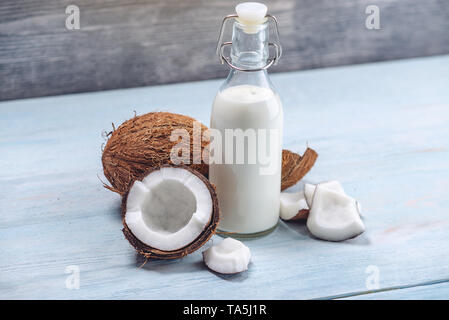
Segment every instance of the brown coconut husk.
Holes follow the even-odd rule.
[[[141,181],[141,180],[152,172],[158,170],[163,167],[176,167],[186,169],[198,177],[207,187],[211,195],[213,206],[213,211],[210,220],[203,231],[194,241],[182,248],[171,251],[166,251],[151,247],[140,241],[131,231],[128,227],[125,220],[127,196],[128,196],[128,190],[123,196],[122,201],[122,214],[123,232],[125,237],[135,249],[136,251],[147,259],[176,259],[181,258],[197,250],[209,240],[215,232],[219,221],[219,212],[218,201],[215,188],[203,175],[189,166],[181,165],[163,165],[159,167],[150,169],[142,175],[137,180]],[[129,190],[134,182],[133,180],[127,189]]]
[[[152,112],[146,114],[134,117],[126,121],[111,133],[103,152],[102,159],[104,174],[112,186],[104,185],[107,188],[122,195],[125,194],[130,183],[152,168],[158,167],[164,164],[171,164],[170,157],[170,152],[173,146],[179,143],[170,141],[170,136],[173,130],[178,129],[185,129],[193,138],[193,124],[196,120],[187,116],[165,112]],[[202,161],[201,157],[203,153],[204,148],[208,148],[209,141],[201,141],[201,150],[194,150],[193,139],[190,139],[190,167],[207,177],[208,173],[208,164]],[[201,135],[208,128],[201,124]],[[199,153],[200,158],[196,157],[193,157]]]
[[[283,150],[282,157],[281,189],[282,191],[294,185],[306,175],[313,166],[318,156],[318,155],[312,148],[307,148],[303,156],[285,149]]]

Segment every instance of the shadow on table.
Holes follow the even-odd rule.
[[[170,260],[155,259],[151,259],[147,260],[142,256],[136,252],[135,259],[135,266],[138,268],[163,274],[174,273],[186,273],[195,272],[201,270],[207,270],[207,268],[203,263],[201,254],[195,252],[183,258]]]
[[[230,274],[228,275],[215,272],[209,269],[204,263],[200,252],[195,252],[181,259],[165,260],[157,259],[151,260],[147,260],[142,256],[136,252],[135,259],[135,265],[137,268],[155,272],[162,274],[175,274],[190,273],[199,271],[208,272],[226,281],[235,282],[241,282],[247,279],[249,275],[248,272],[244,272],[236,274]],[[248,268],[251,268],[252,263],[250,263]]]
[[[371,242],[367,234],[369,230],[365,230],[365,232],[357,237],[340,242],[335,242],[319,239],[312,235],[308,230],[306,224],[306,220],[298,220],[300,221],[284,222],[279,222],[279,232],[289,232],[294,234],[297,236],[299,235],[301,239],[307,238],[326,243],[344,244],[355,245],[370,245]],[[365,225],[366,227],[366,220]]]
[[[277,232],[287,232],[294,235],[298,236],[298,234],[301,238],[310,237],[312,236],[308,230],[306,224],[306,220],[298,220],[296,221],[288,222],[280,221],[279,224]]]
[[[222,274],[209,270],[211,273],[222,279],[226,281],[233,282],[242,282],[246,280],[249,276],[249,271],[247,271],[235,274]],[[251,270],[252,266],[252,262],[251,261],[248,267],[248,270]]]
[[[111,212],[114,219],[115,219],[121,222],[122,220],[122,216],[121,207],[122,201],[119,199],[115,200],[110,206],[110,209],[108,209],[108,212]]]
[[[182,259],[166,260],[147,260],[136,252],[135,259],[135,264],[137,268],[155,272],[162,274],[177,273],[177,274],[188,273],[199,271],[204,271],[209,272],[224,280],[234,282],[241,282],[248,278],[248,272],[244,272],[237,274],[224,275],[215,272],[207,268],[202,259],[202,255],[196,252]],[[251,268],[251,262],[249,268]]]

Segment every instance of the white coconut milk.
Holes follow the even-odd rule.
[[[216,186],[220,210],[220,218],[219,229],[223,231],[247,234],[262,232],[274,227],[277,223],[279,216],[282,150],[281,142],[282,138],[283,114],[282,107],[279,97],[271,89],[252,85],[240,85],[230,87],[218,93],[213,104],[211,119],[211,128],[219,130],[223,138],[222,159],[226,159],[225,138],[225,129],[254,129],[257,133],[257,138],[265,144],[264,148],[274,154],[274,169],[269,175],[264,169],[268,168],[258,156],[255,164],[248,163],[249,157],[245,156],[244,164],[229,163],[215,164],[210,164],[210,180]],[[258,129],[266,129],[266,139],[260,136]],[[270,140],[271,132],[278,132],[277,139]],[[256,149],[259,153],[261,148],[259,143]],[[248,145],[245,143],[245,154],[248,150]]]

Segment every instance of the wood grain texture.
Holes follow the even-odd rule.
[[[1,0],[0,8],[0,100],[142,86],[156,84],[216,78],[226,75],[227,68],[218,63],[214,52],[222,17],[232,12],[235,4],[240,1],[200,0],[181,1],[173,0]],[[444,0],[381,0],[373,2],[380,7],[381,21],[381,30],[369,30],[365,28],[365,7],[374,3],[369,0],[276,0],[267,2],[271,13],[279,17],[284,55],[279,64],[272,71],[286,71],[449,53],[449,2]],[[81,29],[70,31],[65,28],[65,7],[70,4],[78,5],[81,12]]]
[[[388,290],[367,294],[358,295],[346,298],[346,300],[445,300],[449,299],[449,283],[447,282],[434,284],[414,286],[413,287],[397,289]]]
[[[307,143],[319,153],[317,163],[304,179],[313,183],[333,179],[341,181],[347,193],[362,203],[366,234],[342,244],[320,241],[310,237],[304,223],[281,223],[273,233],[260,239],[244,241],[252,252],[252,262],[248,271],[236,276],[219,276],[208,271],[202,263],[201,250],[181,260],[148,262],[145,266],[121,233],[120,198],[103,188],[101,182],[101,132],[133,116],[134,110],[139,114],[157,110],[185,113],[208,124],[212,101],[221,80],[3,102],[0,106],[0,298],[79,299],[83,298],[144,299],[230,299],[280,299],[344,297],[366,292],[367,266],[378,266],[380,273],[380,288],[429,283],[443,279],[449,280],[449,199],[447,195],[449,186],[449,56],[278,74],[272,77],[283,101],[285,118],[284,147],[302,153]],[[68,290],[64,284],[69,275],[64,271],[70,264],[80,267],[80,290]],[[205,247],[220,239],[215,236]]]

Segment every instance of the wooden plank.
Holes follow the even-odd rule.
[[[76,0],[3,0],[0,5],[0,100],[131,87],[223,77],[228,70],[219,64],[214,54],[214,50],[222,17],[232,12],[237,1],[201,0],[180,1],[174,0]],[[370,0],[320,1],[294,0],[277,0],[269,2],[270,12],[279,17],[284,55],[280,63],[272,71],[286,71],[449,53],[448,18],[449,2],[442,0],[419,1],[381,0],[374,3],[380,7],[381,30],[369,30],[365,28],[365,7],[374,4]],[[65,25],[65,7],[74,3],[80,7],[81,30],[66,30]]]
[[[153,261],[140,268],[142,262],[120,233],[119,197],[103,188],[97,176],[101,177],[101,131],[110,130],[112,121],[118,124],[133,115],[156,110],[165,110],[192,115],[207,124],[212,100],[221,81],[212,81],[4,102],[0,106],[0,298],[62,298],[159,298],[225,299],[230,298],[312,298],[333,297],[366,291],[367,266],[378,267],[380,289],[449,279],[448,233],[449,224],[447,191],[449,187],[449,93],[448,89],[449,56],[432,58],[336,68],[274,75],[273,80],[283,100],[285,113],[284,147],[301,152],[307,143],[319,152],[318,162],[306,177],[306,181],[340,180],[348,193],[361,201],[367,230],[363,236],[343,243],[332,243],[311,239],[303,223],[282,223],[270,236],[245,242],[252,250],[253,260],[248,272],[232,277],[222,277],[209,272],[202,264],[200,251],[178,261]],[[80,267],[80,290],[66,289],[66,268],[71,265]]]
[[[449,283],[447,282],[442,283],[427,285],[417,286],[408,288],[404,288],[396,290],[389,290],[362,295],[358,295],[351,297],[346,298],[346,300],[413,300],[445,300],[449,299]]]

